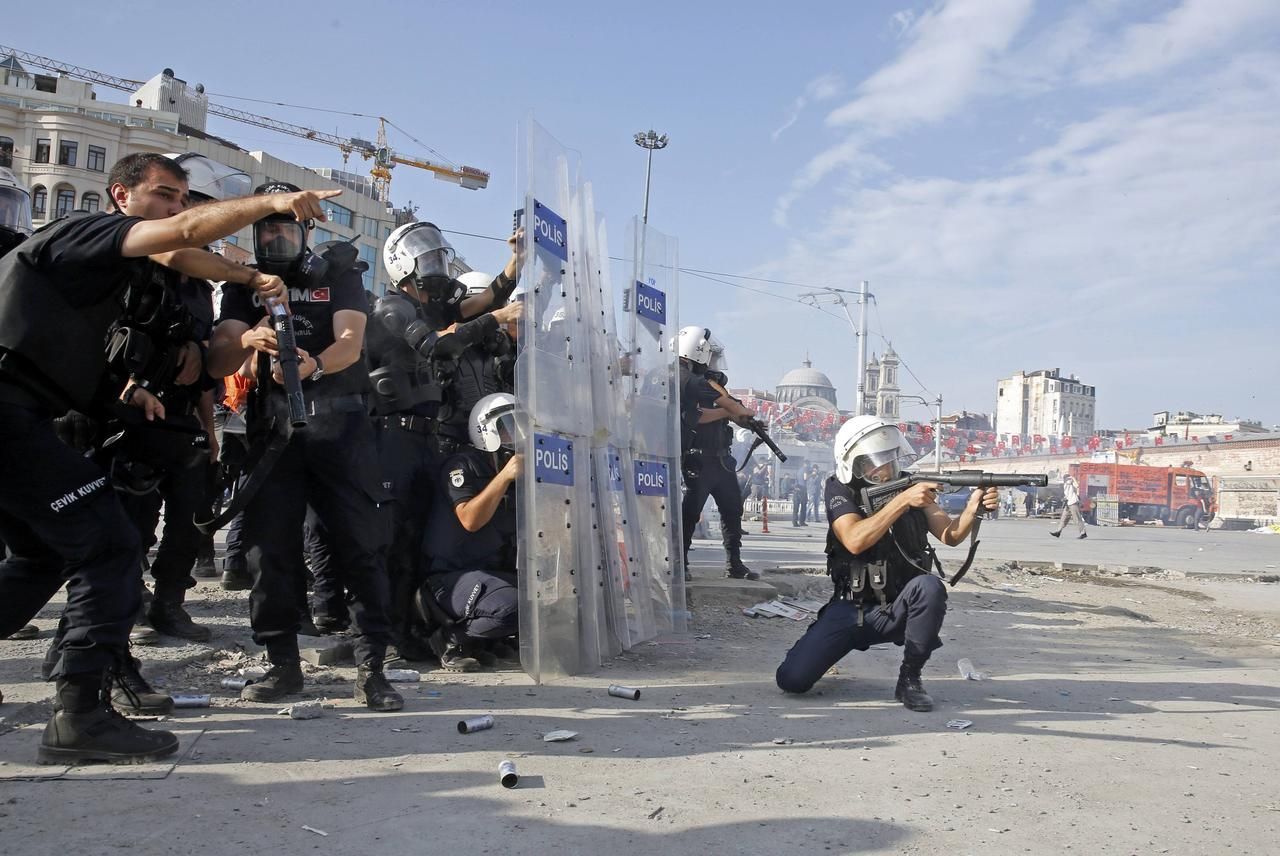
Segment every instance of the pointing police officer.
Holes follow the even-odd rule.
[[[998,506],[998,489],[974,490],[963,513],[953,519],[936,504],[938,483],[912,484],[875,512],[863,506],[862,489],[900,477],[902,467],[916,456],[896,425],[865,414],[847,421],[836,434],[834,454],[837,473],[826,482],[825,503],[830,526],[827,539],[828,571],[834,584],[833,596],[778,668],[775,679],[782,690],[796,694],[808,691],[833,665],[852,650],[864,651],[876,644],[892,642],[905,648],[894,697],[912,711],[930,711],[934,703],[922,685],[921,672],[934,650],[942,646],[940,632],[946,610],[946,590],[942,579],[932,574],[937,562],[927,537],[931,534],[948,547],[957,545],[968,535],[981,508],[992,510]]]
[[[682,439],[682,467],[686,489],[682,504],[684,547],[686,562],[694,531],[708,497],[714,497],[721,518],[722,542],[726,552],[725,574],[731,578],[757,580],[760,575],[743,565],[741,556],[743,503],[735,472],[735,461],[730,452],[733,437],[730,423],[751,419],[751,412],[707,378],[708,372],[719,372],[723,363],[723,348],[706,328],[690,326],[679,330],[677,346],[681,375]]]
[[[413,630],[413,616],[408,604],[426,568],[423,538],[443,459],[466,442],[465,426],[449,424],[455,431],[442,431],[440,418],[461,354],[500,335],[500,326],[520,317],[521,303],[504,306],[514,287],[520,261],[515,251],[505,270],[486,288],[473,295],[452,275],[453,249],[434,224],[417,221],[400,227],[389,236],[383,247],[384,263],[395,287],[375,304],[367,345],[373,391],[373,406],[381,427],[381,464],[395,501],[390,567],[393,630],[401,656],[415,660],[431,656]],[[468,320],[493,305],[501,308]]]
[[[234,200],[182,211],[187,179],[181,167],[160,155],[138,154],[123,158],[110,172],[109,193],[118,210],[124,210],[131,194],[147,194],[147,213],[136,217],[112,213],[76,214],[55,220],[0,261],[0,472],[0,535],[10,551],[0,566],[0,637],[25,624],[67,580],[66,630],[51,674],[57,684],[57,705],[41,741],[40,760],[58,764],[84,760],[135,761],[166,756],[177,749],[177,739],[169,732],[147,730],[113,713],[105,686],[127,656],[127,637],[139,604],[140,541],[100,467],[58,441],[49,420],[70,408],[95,413],[103,400],[106,359],[100,344],[120,313],[122,295],[138,277],[151,277],[150,255],[192,276],[227,278],[279,295],[280,281],[230,264],[198,249],[272,212],[315,217],[326,194],[296,193],[270,199]],[[163,404],[145,389],[146,377],[132,378],[125,390],[104,391],[152,419],[164,418]]]
[[[268,306],[245,288],[224,287],[220,317],[209,352],[210,374],[222,377],[236,371],[254,350],[260,394],[251,410],[249,431],[254,443],[278,450],[273,457],[264,453],[257,466],[264,469],[248,475],[257,487],[244,510],[242,540],[253,581],[249,614],[255,641],[265,647],[272,666],[264,678],[244,688],[242,699],[270,702],[303,691],[303,681],[297,637],[301,623],[303,524],[309,502],[326,528],[348,592],[358,668],[355,698],[374,710],[398,710],[404,701],[385,679],[383,664],[389,638],[386,552],[389,536],[385,491],[377,468],[376,439],[367,415],[368,376],[360,356],[368,312],[359,269],[353,258],[331,251],[319,258],[307,247],[307,222],[273,215],[254,223],[255,253],[260,270],[280,275],[287,283],[308,425],[292,430],[281,365],[269,367],[268,357],[279,355],[280,342],[268,321]],[[296,187],[279,181],[258,187],[258,198],[294,193]]]

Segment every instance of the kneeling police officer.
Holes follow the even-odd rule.
[[[354,697],[373,710],[399,710],[404,700],[386,680],[382,667],[389,638],[386,556],[390,535],[385,492],[377,461],[376,436],[367,414],[368,375],[361,358],[368,306],[354,248],[342,242],[319,256],[307,248],[307,223],[274,215],[254,223],[255,252],[260,270],[280,276],[288,287],[308,424],[289,433],[268,474],[250,473],[257,486],[244,510],[242,540],[253,582],[249,609],[254,641],[266,647],[271,668],[263,679],[244,688],[242,699],[271,702],[304,689],[297,636],[303,619],[299,595],[303,587],[303,525],[309,503],[328,532],[330,544],[349,593],[358,671]],[[252,350],[257,352],[258,396],[249,416],[249,431],[254,443],[278,443],[291,422],[281,366],[268,369],[267,356],[278,354],[279,342],[267,319],[268,308],[246,289],[229,285],[223,289],[221,318],[210,346],[209,372],[222,377],[238,369]],[[297,191],[292,185],[280,182],[260,186],[255,194],[270,196]]]
[[[513,658],[516,650],[504,642],[518,633],[518,594],[516,576],[516,513],[513,487],[522,472],[523,456],[514,452],[519,434],[516,424],[516,399],[509,393],[494,393],[483,398],[473,408],[469,427],[471,444],[445,460],[439,487],[446,501],[433,504],[428,531],[433,555],[429,576],[417,592],[415,602],[423,621],[433,630],[430,643],[445,670],[469,671],[495,657]]]
[[[789,693],[806,693],[828,669],[848,653],[888,641],[905,648],[894,697],[912,711],[930,711],[934,703],[921,684],[921,671],[934,650],[942,646],[939,636],[946,610],[946,590],[943,581],[931,572],[938,564],[927,535],[931,534],[947,546],[957,546],[970,532],[980,508],[995,509],[998,503],[998,489],[974,490],[963,513],[953,519],[936,504],[937,483],[912,484],[873,514],[861,505],[862,488],[894,480],[915,456],[898,427],[873,416],[857,416],[845,423],[835,438],[835,475],[826,481],[825,502],[830,527],[827,538],[828,569],[835,591],[805,634],[790,650],[775,674],[778,687]]]

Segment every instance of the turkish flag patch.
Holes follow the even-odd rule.
[[[314,288],[310,290],[310,302],[330,302],[330,290],[327,286],[322,288]]]

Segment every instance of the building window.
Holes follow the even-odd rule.
[[[63,217],[70,213],[74,208],[74,203],[75,195],[74,190],[67,188],[62,188],[57,191],[56,200],[55,217]]]
[[[365,216],[363,219],[363,234],[376,240],[378,238],[380,230],[379,228],[380,224],[377,220],[371,217]]]
[[[32,195],[32,215],[33,219],[44,219],[46,213],[47,197],[47,190],[42,186],[37,185],[33,190]]]
[[[80,210],[86,211],[91,213],[100,211],[101,205],[101,196],[96,192],[87,192],[82,195]]]
[[[12,168],[13,162],[14,140],[6,136],[0,136],[0,167],[7,168]]]
[[[74,167],[76,164],[78,149],[78,142],[66,140],[61,140],[59,146],[58,164]]]
[[[312,245],[315,246],[335,239],[333,233],[323,228],[315,227],[312,232]]]
[[[87,152],[86,168],[93,171],[101,172],[105,172],[106,148],[90,145]]]
[[[37,139],[36,146],[35,155],[33,159],[34,163],[49,163],[50,159],[51,145],[50,139]]]
[[[348,228],[352,228],[353,224],[353,212],[349,209],[325,200],[322,204],[326,219],[330,222]]]

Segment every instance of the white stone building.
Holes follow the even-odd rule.
[[[1009,378],[998,381],[994,432],[999,436],[1087,437],[1094,433],[1096,394],[1095,387],[1082,383],[1074,374],[1064,378],[1056,368],[1026,372],[1019,371]]]
[[[1188,439],[1192,437],[1203,437],[1257,433],[1264,433],[1268,431],[1260,422],[1242,419],[1227,419],[1219,414],[1203,414],[1187,411],[1172,413],[1168,411],[1154,413],[1152,425],[1146,433],[1153,439],[1160,436],[1175,436],[1181,439]]]
[[[896,421],[900,415],[898,370],[900,366],[900,360],[890,343],[883,357],[877,357],[874,353],[865,370],[864,383],[864,414],[877,416]]]
[[[330,169],[308,169],[260,152],[247,152],[206,132],[201,106],[208,103],[202,91],[186,92],[185,83],[167,71],[142,86],[127,105],[99,101],[92,85],[69,77],[30,73],[11,57],[0,60],[0,166],[8,166],[32,193],[33,224],[36,228],[72,210],[99,210],[107,206],[106,177],[112,165],[123,156],[138,152],[197,152],[251,175],[254,187],[269,180],[288,181],[304,189],[344,189],[343,195],[325,203],[328,222],[317,223],[310,239],[312,246],[333,239],[354,240],[359,255],[371,268],[364,275],[365,287],[380,296],[389,284],[381,258],[382,243],[403,215],[376,199],[365,177]],[[226,241],[252,254],[252,229],[246,229]],[[247,258],[246,253],[228,252],[239,261]],[[469,269],[459,259],[459,272]]]

